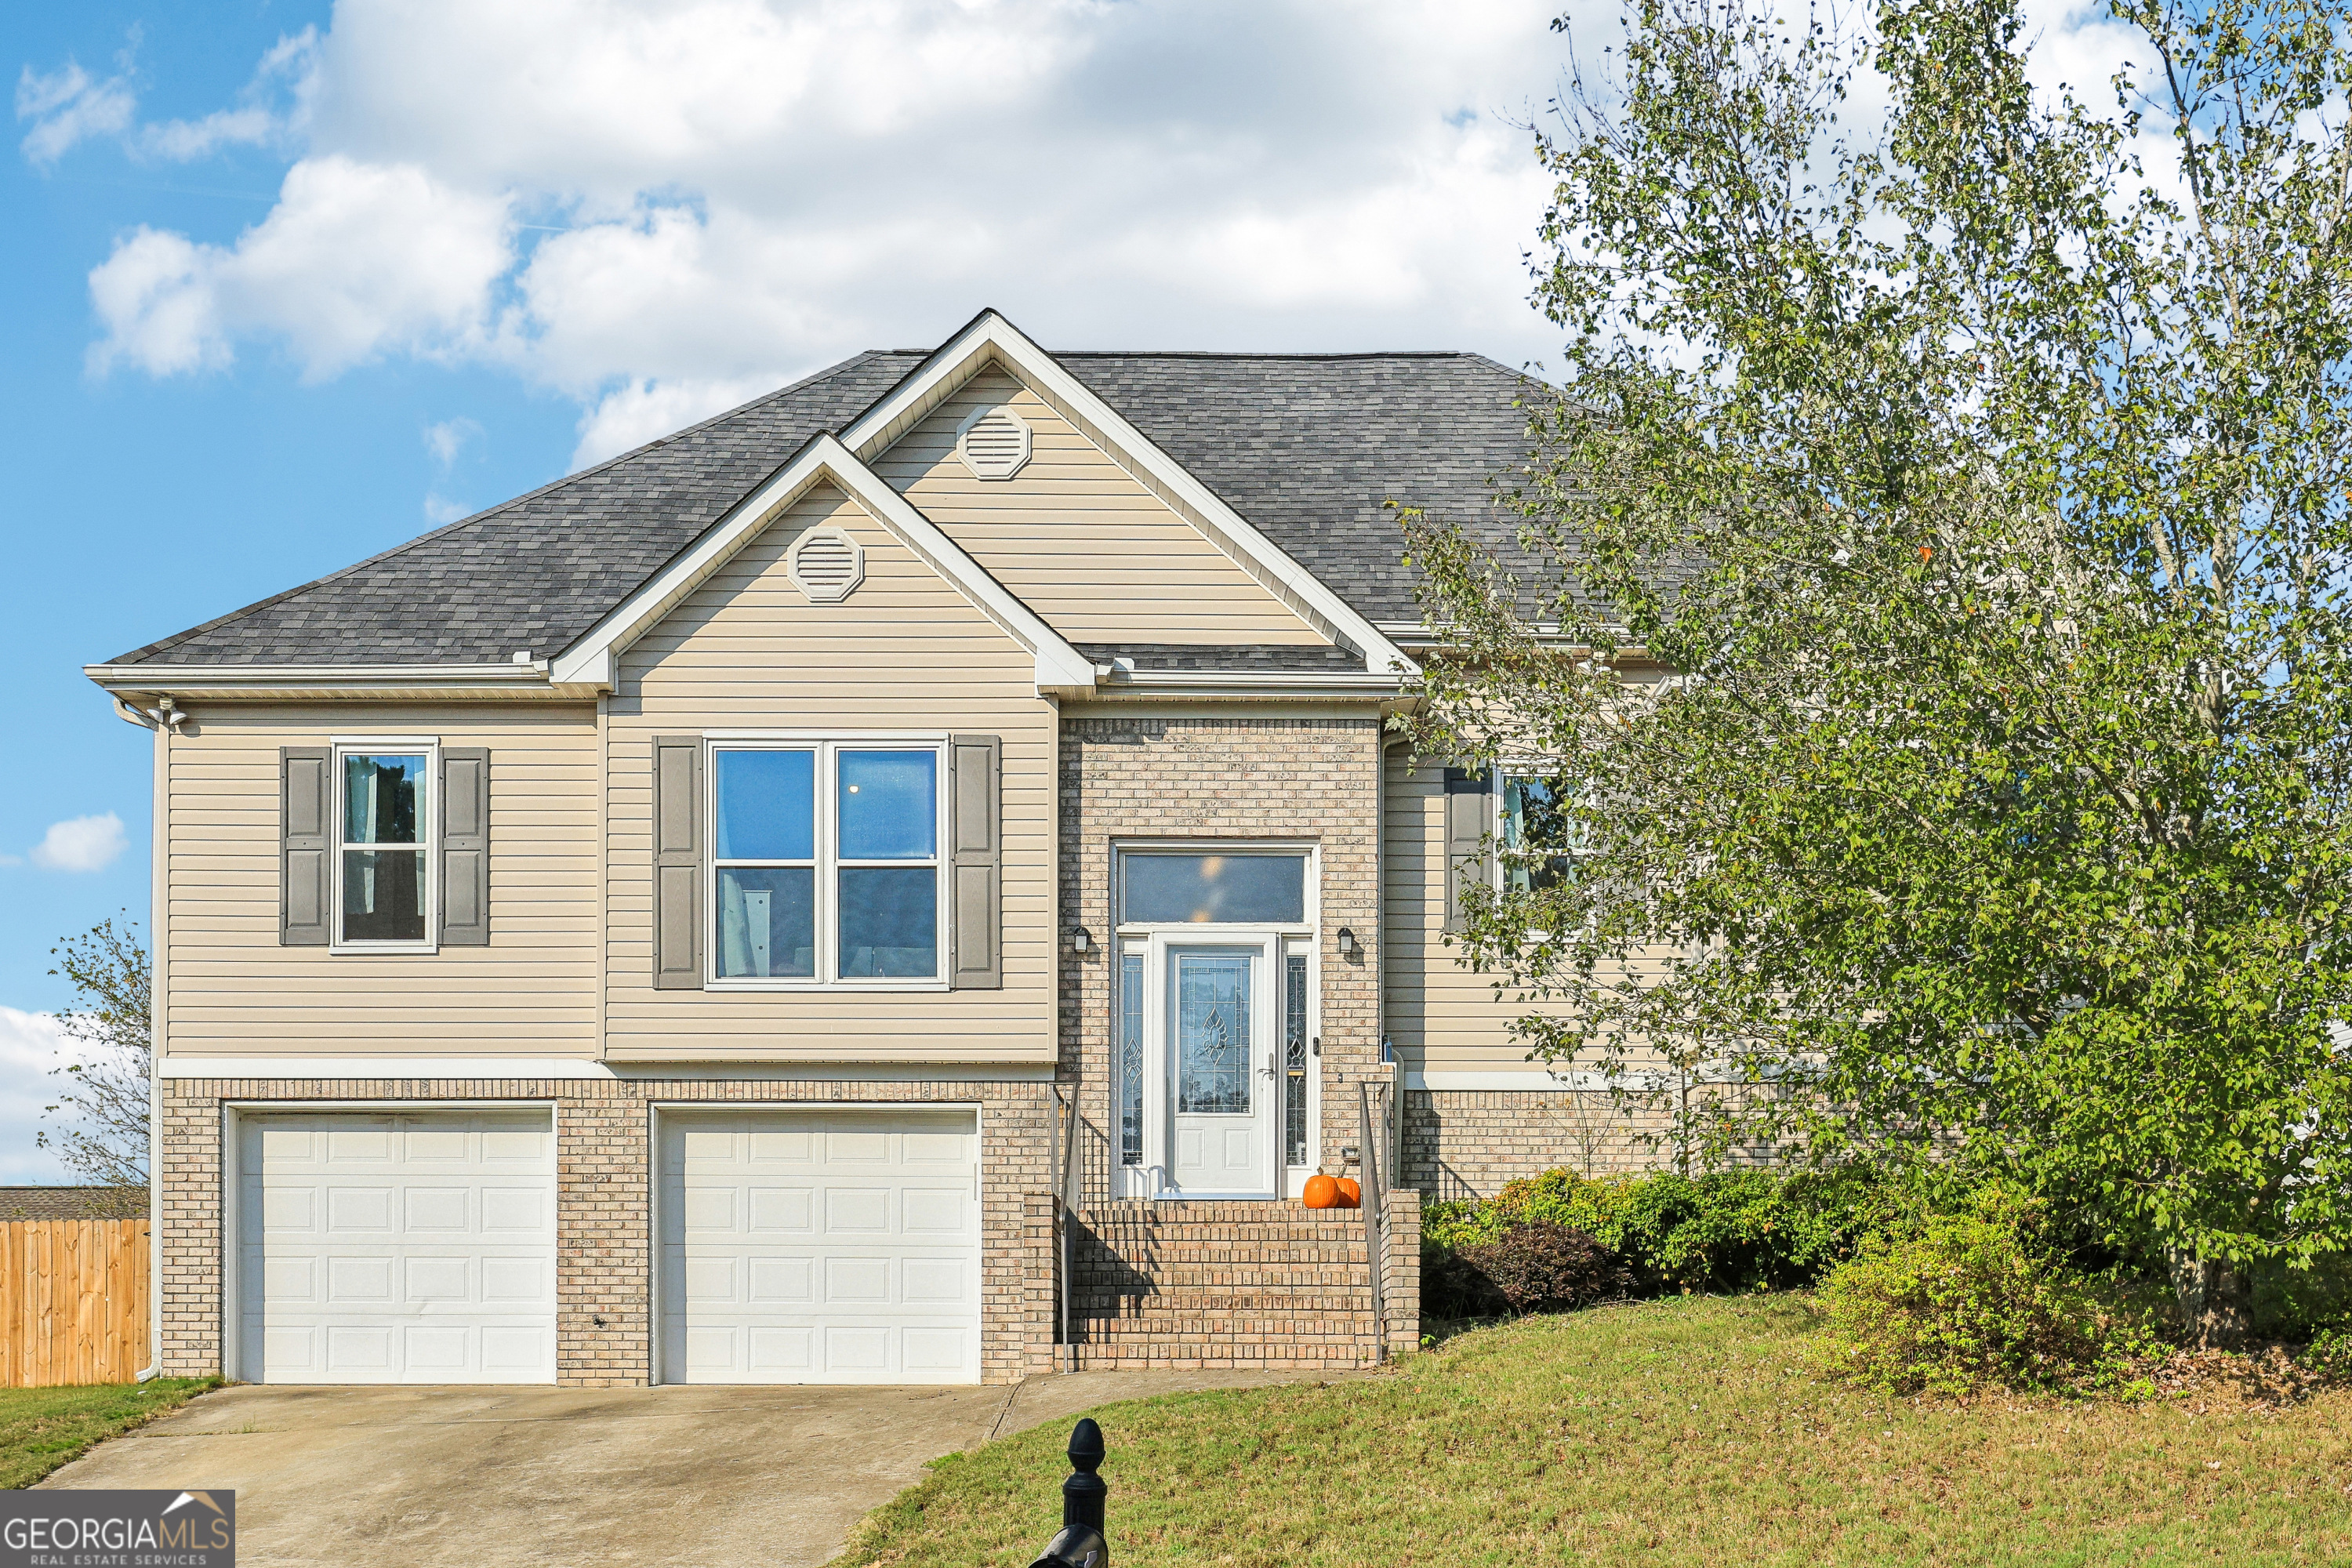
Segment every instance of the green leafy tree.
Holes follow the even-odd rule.
[[[1672,1099],[1685,1145],[1958,1156],[2084,1206],[2117,1240],[2165,1257],[2191,1331],[2211,1343],[2244,1333],[2253,1264],[2303,1265],[2352,1244],[2352,1064],[2329,1028],[2352,1009],[2347,935],[2352,668],[2347,668],[2352,160],[2343,124],[2351,59],[2342,4],[2116,5],[2131,64],[2091,93],[2033,87],[2023,25],[2012,0],[1891,0],[1865,27],[1778,17],[1713,0],[1643,0],[1601,75],[1580,68],[1538,152],[1557,180],[1537,299],[1568,333],[1566,395],[1530,398],[1535,452],[1515,492],[1535,570],[1513,579],[1463,533],[1408,513],[1407,529],[1449,650],[1430,659],[1417,742],[1424,754],[1493,758],[1553,783],[1559,822],[1498,852],[1528,868],[1572,849],[1570,873],[1471,890],[1465,948],[1529,1004],[1517,1026],[1535,1056],[1608,1073],[1623,1095]]]
[[[87,1184],[112,1190],[115,1200],[100,1205],[131,1214],[145,1213],[149,1167],[151,1029],[151,968],[135,924],[109,920],[52,949],[55,968],[76,990],[76,1003],[58,1015],[68,1058],[51,1071],[60,1083],[57,1100],[43,1109],[50,1123],[37,1135],[39,1146],[54,1151],[62,1165]]]

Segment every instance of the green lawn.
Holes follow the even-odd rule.
[[[85,1452],[89,1447],[218,1385],[218,1379],[158,1379],[142,1384],[45,1388],[0,1388],[0,1490],[26,1488]]]
[[[1107,1408],[1109,1545],[1118,1565],[1495,1564],[1599,1560],[1684,1563],[2316,1563],[2352,1561],[2352,1391],[2330,1391],[2284,1409],[2265,1408],[2221,1387],[2140,1405],[1992,1399],[1971,1405],[1895,1401],[1822,1384],[1803,1368],[1808,1309],[1789,1297],[1675,1300],[1528,1321],[1462,1336],[1392,1373],[1355,1383],[1171,1396]],[[868,1518],[845,1563],[1026,1566],[1058,1521],[1066,1422],[940,1461],[929,1478]]]

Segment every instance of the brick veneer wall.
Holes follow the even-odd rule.
[[[1072,717],[1063,726],[1060,765],[1062,968],[1060,1024],[1063,1074],[1080,1085],[1087,1204],[1107,1202],[1118,1133],[1111,1068],[1112,990],[1116,973],[1111,877],[1113,840],[1146,837],[1311,840],[1319,846],[1321,1149],[1309,1152],[1337,1174],[1341,1147],[1356,1143],[1355,1085],[1387,1077],[1379,1061],[1380,1018],[1378,846],[1381,754],[1379,720],[1203,716],[1175,717]],[[1079,925],[1096,934],[1094,951],[1072,955],[1066,933]],[[1360,944],[1353,961],[1339,957],[1336,932],[1351,927]]]
[[[649,1209],[653,1172],[649,1107],[653,1102],[973,1105],[981,1111],[982,1193],[982,1369],[985,1382],[1012,1382],[1032,1371],[1038,1351],[1034,1317],[1052,1292],[1050,1241],[1041,1254],[1024,1195],[1049,1187],[1051,1095],[1048,1085],[1028,1082],[856,1082],[824,1079],[506,1079],[493,1080],[164,1079],[163,1087],[161,1369],[168,1375],[206,1375],[222,1370],[222,1152],[225,1101],[329,1109],[340,1101],[415,1101],[420,1111],[446,1100],[554,1102],[557,1151],[557,1382],[580,1386],[635,1386],[650,1381],[654,1274]],[[1035,1286],[1040,1260],[1047,1267],[1044,1290]],[[1043,1342],[1050,1362],[1051,1326]]]
[[[1383,1241],[1381,1267],[1381,1289],[1386,1342],[1391,1357],[1420,1348],[1420,1275],[1422,1194],[1407,1187],[1386,1194],[1383,1207]]]
[[[1407,1090],[1402,1155],[1403,1184],[1438,1200],[1491,1197],[1507,1182],[1560,1166],[1595,1176],[1639,1171],[1665,1163],[1662,1149],[1641,1140],[1665,1125],[1664,1114],[1614,1108],[1604,1090],[1483,1091]]]

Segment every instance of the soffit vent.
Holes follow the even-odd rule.
[[[1032,456],[1032,434],[1029,426],[1011,408],[1001,405],[982,409],[969,416],[958,429],[958,450],[963,463],[976,477],[987,480],[1011,479]]]
[[[814,603],[836,603],[844,599],[862,583],[864,563],[862,547],[845,534],[835,529],[821,528],[806,531],[790,549],[787,563],[788,577]]]

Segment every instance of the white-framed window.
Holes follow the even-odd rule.
[[[332,757],[334,851],[332,862],[334,924],[332,945],[341,951],[433,951],[436,945],[436,859],[438,746],[434,741],[407,739],[354,739],[336,742]]]
[[[1497,887],[1507,890],[1540,890],[1572,877],[1583,837],[1568,808],[1569,799],[1563,782],[1529,772],[1514,772],[1507,765],[1498,772],[1495,833],[1502,853],[1495,857]]]
[[[945,737],[715,739],[709,742],[708,983],[718,988],[929,989],[946,987]]]

